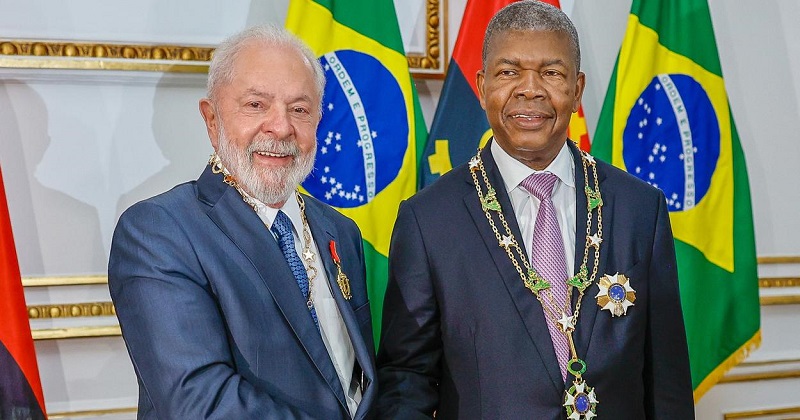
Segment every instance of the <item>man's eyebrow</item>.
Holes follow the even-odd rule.
[[[247,89],[244,92],[244,96],[252,95],[254,96],[265,97],[269,97],[274,96],[269,94],[258,89],[252,87]]]
[[[496,61],[496,65],[505,65],[518,66],[520,65],[520,61],[519,59],[501,58]]]
[[[563,59],[559,58],[554,58],[543,62],[544,67],[545,66],[556,65],[567,66],[566,62]]]
[[[312,97],[307,94],[303,94],[292,98],[290,102],[304,101],[308,102],[312,102]]]
[[[276,95],[269,93],[265,92],[256,88],[249,88],[244,91],[243,96],[256,96],[264,98],[272,98]],[[304,93],[290,98],[288,102],[294,102],[301,101],[312,102],[313,100],[311,96]]]
[[[521,66],[521,61],[518,59],[504,58],[500,58],[496,61],[496,65],[506,65],[517,66],[517,67]],[[558,65],[563,66],[567,66],[566,62],[560,58],[554,58],[543,62],[542,65],[545,66]]]

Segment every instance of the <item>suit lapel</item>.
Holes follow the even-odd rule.
[[[314,200],[306,199],[306,211],[308,222],[320,252],[320,257],[326,272],[332,294],[344,322],[354,350],[355,359],[361,368],[365,377],[368,381],[367,386],[362,395],[362,401],[367,401],[367,393],[374,393],[377,389],[372,385],[376,377],[373,361],[371,355],[372,349],[369,348],[356,319],[354,311],[349,301],[345,299],[337,282],[338,270],[332,258],[329,245],[332,240],[338,244],[338,232],[321,207]],[[339,256],[343,260],[348,257],[342,254],[343,250],[338,248]],[[342,393],[342,402],[347,406]],[[362,411],[360,406],[358,412]]]
[[[494,233],[489,225],[475,191],[471,191],[464,196],[464,202],[493,260],[500,275],[504,282],[531,339],[547,371],[556,392],[560,395],[564,389],[564,384],[558,367],[558,363],[541,305],[531,291],[525,287],[519,274],[511,262],[505,251],[499,244]],[[480,153],[488,178],[495,189],[505,217],[514,236],[524,251],[524,244],[503,179],[490,152],[490,143]],[[468,184],[474,185],[471,176],[467,175]],[[503,228],[498,225],[499,230]]]
[[[251,262],[272,297],[316,367],[341,403],[346,408],[344,396],[338,376],[319,332],[311,317],[292,273],[277,243],[256,213],[243,201],[241,196],[235,189],[223,184],[221,175],[212,174],[208,168],[197,182],[201,200],[207,201],[211,206],[208,215],[213,221]]]
[[[587,219],[587,198],[584,190],[585,184],[585,175],[582,163],[581,153],[572,142],[568,141],[575,165],[576,203],[575,267],[580,267],[585,250]],[[582,301],[580,314],[574,336],[578,357],[584,359],[587,354],[598,309],[594,296],[597,290],[594,284],[586,289]],[[598,170],[598,181],[601,187],[601,193],[605,203],[602,208],[604,228],[610,226],[612,212],[605,198],[605,192],[602,188],[602,184],[605,174]],[[604,266],[602,262],[607,254],[603,249],[609,244],[602,242],[598,266],[598,276],[602,276]],[[590,253],[587,263],[587,267],[590,273],[592,272],[593,250],[590,249]],[[573,309],[579,295],[578,291],[573,289],[572,299]],[[590,166],[588,176],[591,185],[593,177]],[[593,218],[593,233],[597,229],[596,218]],[[591,360],[586,362],[591,364]]]

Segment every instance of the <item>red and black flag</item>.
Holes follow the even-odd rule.
[[[491,18],[497,11],[516,0],[468,0],[454,49],[421,163],[420,182],[422,187],[430,184],[452,168],[468,161],[475,153],[478,148],[483,146],[492,135],[485,113],[480,105],[476,81],[476,74],[482,67],[482,45],[485,32]],[[582,109],[572,115],[568,135],[586,151],[589,147],[589,138]],[[541,0],[545,2],[560,8],[559,0]]]
[[[0,419],[46,419],[43,395],[41,385],[23,290],[2,177],[0,171]]]

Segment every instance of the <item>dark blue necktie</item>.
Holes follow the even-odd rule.
[[[285,258],[306,301],[308,303],[309,291],[309,281],[305,267],[302,261],[296,252],[294,239],[291,222],[289,218],[283,211],[279,210],[271,228],[272,232],[277,235],[278,243]],[[316,325],[319,327],[316,311],[313,306],[309,306],[309,311]]]

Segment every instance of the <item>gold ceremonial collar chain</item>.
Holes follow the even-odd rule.
[[[566,369],[576,377],[574,384],[565,394],[565,407],[569,418],[594,418],[594,406],[597,402],[592,388],[587,386],[581,376],[586,370],[586,363],[578,357],[572,336],[577,324],[584,292],[595,280],[597,273],[600,248],[602,241],[602,200],[600,192],[595,159],[588,153],[580,151],[584,175],[584,189],[587,199],[587,220],[586,235],[583,258],[578,272],[567,280],[567,298],[563,309],[558,308],[551,289],[551,284],[538,273],[532,265],[509,226],[497,197],[497,193],[490,183],[479,152],[469,162],[469,168],[483,211],[500,247],[504,249],[526,288],[530,290],[541,304],[548,321],[554,323],[562,333],[566,335],[570,348],[571,358],[567,363]],[[572,315],[568,315],[573,287],[578,289],[579,293]],[[592,410],[576,409],[575,398],[585,398]],[[592,255],[591,274],[587,267],[591,249],[593,249]],[[499,231],[497,221],[502,225],[503,233]],[[593,173],[590,184],[589,169]],[[578,369],[573,368],[575,364],[579,365]],[[478,173],[482,176],[479,182]]]
[[[295,192],[295,196],[299,206],[303,228],[302,230],[303,240],[303,251],[301,256],[307,273],[309,285],[309,290],[308,299],[306,303],[310,311],[314,306],[314,280],[317,275],[317,270],[313,263],[316,257],[315,253],[312,246],[312,239],[308,222],[306,216],[304,200],[301,195]],[[224,166],[217,154],[213,153],[210,158],[208,163],[211,167],[213,174],[222,174],[224,182],[237,190],[242,197],[244,202],[257,212],[258,202],[245,192],[236,179]]]

